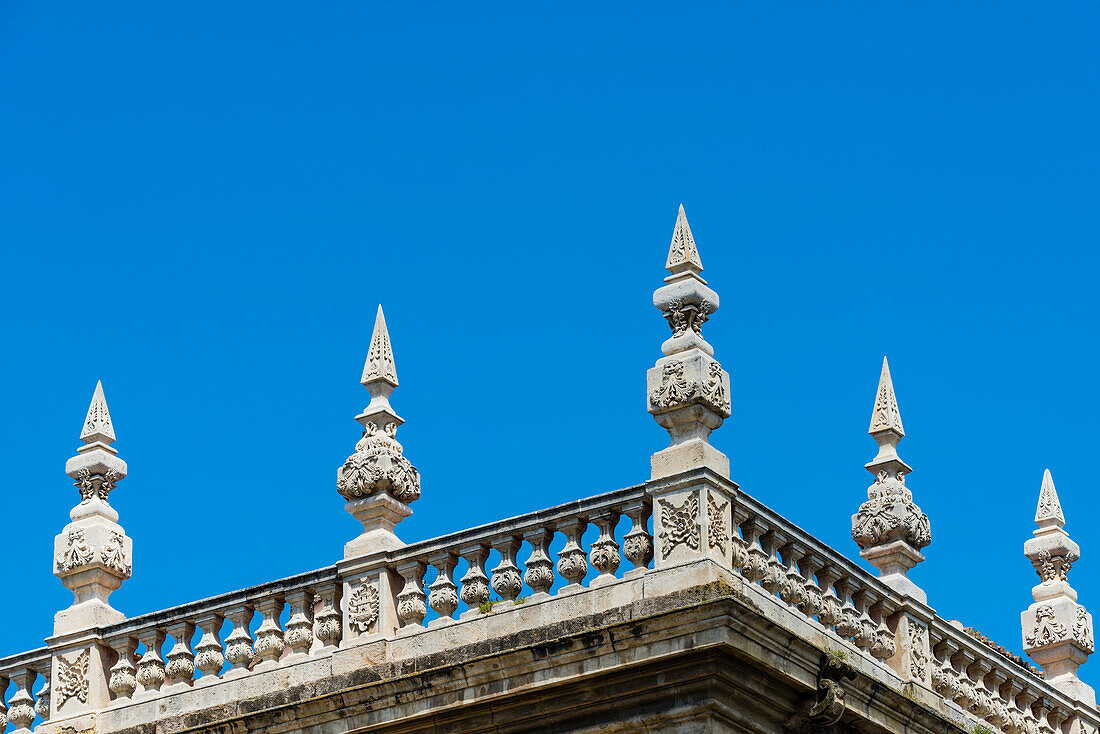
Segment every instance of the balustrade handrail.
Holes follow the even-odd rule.
[[[100,633],[105,639],[113,640],[153,626],[160,626],[183,617],[192,617],[238,605],[257,601],[275,594],[285,593],[337,581],[336,565],[326,567],[195,601],[138,616],[101,628]]]
[[[469,545],[481,542],[487,543],[492,539],[507,533],[520,534],[526,529],[553,525],[565,520],[592,515],[603,511],[616,510],[625,503],[635,500],[647,500],[646,485],[639,484],[501,520],[414,543],[388,553],[388,560],[394,562],[423,557],[441,552],[450,551],[460,545]]]
[[[37,670],[42,665],[48,666],[52,655],[47,645],[32,650],[0,658],[0,677],[10,677],[8,671],[26,668],[33,668]]]

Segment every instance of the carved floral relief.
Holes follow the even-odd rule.
[[[677,545],[683,544],[693,550],[698,549],[699,545],[700,526],[698,521],[699,505],[696,494],[691,494],[684,501],[682,505],[677,506],[672,502],[663,498],[658,499],[662,520],[662,530],[659,537],[662,541],[662,551],[665,556],[669,555]]]

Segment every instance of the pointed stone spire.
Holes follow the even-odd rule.
[[[351,558],[381,550],[391,550],[404,546],[393,531],[397,523],[412,512],[408,505],[420,497],[420,479],[417,470],[403,455],[403,448],[396,438],[397,428],[404,423],[390,405],[389,398],[398,384],[394,358],[384,315],[380,304],[377,312],[375,324],[361,382],[371,396],[370,403],[356,419],[363,426],[363,434],[354,451],[337,471],[337,490],[346,500],[345,509],[363,523],[363,534],[345,545],[345,558]]]
[[[652,478],[668,476],[700,466],[708,466],[723,476],[729,477],[728,458],[709,444],[709,434],[731,415],[730,386],[729,376],[713,358],[714,350],[702,337],[702,326],[718,308],[719,297],[700,276],[702,264],[682,205],[679,209],[666,267],[671,274],[654,294],[653,303],[669,323],[673,335],[661,347],[664,355],[648,373],[649,411],[660,425],[669,431],[672,445],[652,456]]]
[[[703,268],[683,205],[681,204],[678,211],[677,219],[665,267],[674,276],[684,273],[692,273],[696,275],[702,272]]]
[[[110,415],[106,402],[101,381],[97,381],[97,383],[80,438],[86,445],[99,442],[108,446],[116,440]]]
[[[1024,545],[1025,556],[1030,560],[1041,582],[1032,589],[1034,602],[1021,616],[1024,651],[1043,668],[1045,678],[1055,687],[1077,700],[1095,705],[1094,690],[1078,678],[1077,671],[1095,649],[1092,618],[1083,605],[1077,604],[1077,593],[1068,582],[1068,573],[1080,556],[1080,548],[1064,530],[1065,520],[1050,472],[1045,469],[1035,519],[1037,528]]]
[[[364,386],[375,380],[383,380],[395,387],[399,386],[395,364],[388,331],[382,306],[378,305],[375,324],[361,381]]]
[[[891,430],[901,437],[905,436],[894,391],[887,359],[884,355],[878,389],[869,428],[869,434],[873,436],[880,431]]]
[[[118,514],[108,503],[109,494],[127,474],[126,463],[117,457],[117,450],[110,445],[116,438],[101,382],[97,383],[80,436],[82,444],[66,464],[66,472],[80,492],[80,503],[69,512],[71,521],[55,539],[55,573],[66,587],[75,592],[73,605],[55,616],[55,634],[88,629],[124,619],[123,615],[110,606],[107,596],[132,574],[132,541],[117,522]]]
[[[1034,521],[1041,528],[1051,527],[1061,529],[1066,523],[1049,468],[1045,468]]]
[[[878,443],[878,455],[864,467],[876,478],[868,490],[868,499],[852,517],[852,537],[861,549],[860,555],[879,570],[881,580],[899,592],[926,603],[926,594],[907,577],[907,572],[925,558],[919,551],[931,542],[929,519],[912,500],[912,493],[905,485],[905,478],[912,470],[897,454],[897,445],[904,433],[888,363],[884,358],[868,433]]]

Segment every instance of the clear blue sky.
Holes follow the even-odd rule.
[[[358,383],[377,302],[385,305],[401,382],[392,402],[408,422],[398,435],[423,476],[423,495],[399,533],[411,541],[646,480],[649,455],[668,441],[645,410],[645,376],[668,329],[652,306],[679,203],[684,202],[710,281],[723,303],[705,332],[733,380],[734,416],[714,437],[744,489],[854,558],[849,519],[865,496],[874,441],[866,435],[882,354],[889,355],[907,435],[899,452],[916,469],[908,483],[931,520],[933,541],[915,575],[935,607],[1016,650],[1034,576],[1023,554],[1044,467],[1050,467],[1083,559],[1070,576],[1086,605],[1100,613],[1100,533],[1096,532],[1097,328],[1100,11],[1096,1],[998,3],[801,3],[499,5],[323,3],[51,4],[8,1],[0,6],[0,284],[7,353],[0,366],[5,476],[3,655],[39,645],[72,597],[51,574],[51,543],[79,496],[64,473],[97,378],[103,380],[129,476],[110,497],[135,545],[134,576],[112,599],[127,614],[141,613],[333,563],[357,529],[335,489],[335,472],[359,437],[353,418],[368,398]]]

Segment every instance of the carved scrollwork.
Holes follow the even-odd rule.
[[[657,408],[669,408],[689,402],[695,396],[695,387],[684,377],[684,363],[679,360],[670,360],[663,365],[661,384],[651,392],[650,400]]]
[[[403,448],[395,439],[397,424],[390,421],[381,431],[375,423],[368,422],[354,453],[348,457],[340,472],[337,482],[338,492],[348,501],[371,496],[379,492],[386,492],[395,499],[407,504],[419,498],[421,491],[418,471],[403,455]]]
[[[709,318],[710,314],[713,310],[710,303],[704,299],[700,304],[684,304],[682,299],[676,298],[669,303],[668,310],[662,314],[668,322],[675,338],[684,334],[689,330],[701,335],[702,326]]]
[[[101,560],[107,567],[115,571],[121,576],[128,578],[131,574],[132,568],[125,554],[124,537],[120,532],[111,530],[109,536],[108,541],[101,550]]]
[[[835,731],[834,727],[842,720],[845,710],[845,694],[840,681],[846,679],[853,680],[856,676],[855,670],[840,658],[826,653],[823,657],[818,676],[817,689],[814,695],[810,696],[784,725],[785,729],[796,734],[825,734]]]
[[[729,544],[729,535],[726,529],[725,511],[729,503],[725,501],[720,505],[714,501],[712,496],[708,491],[707,498],[708,540],[708,547],[719,549],[722,555],[726,555],[726,548]]]
[[[1083,606],[1078,606],[1076,610],[1074,623],[1072,627],[1072,636],[1079,646],[1091,654],[1094,650],[1094,640],[1092,626],[1086,610]]]
[[[59,572],[69,572],[92,563],[95,555],[88,549],[84,528],[74,527],[69,529],[67,536],[67,548],[56,558],[56,567]]]
[[[87,703],[89,687],[89,680],[88,676],[90,660],[89,651],[84,649],[72,662],[61,655],[57,656],[56,686],[54,692],[57,698],[57,705],[59,709],[71,698],[75,698],[82,703]]]
[[[904,473],[899,471],[893,476],[885,469],[878,473],[876,481],[868,490],[868,500],[861,505],[852,520],[852,536],[859,547],[864,549],[881,545],[897,540],[903,540],[916,549],[926,547],[931,542],[930,525],[927,517],[912,500],[912,492],[904,485]]]

